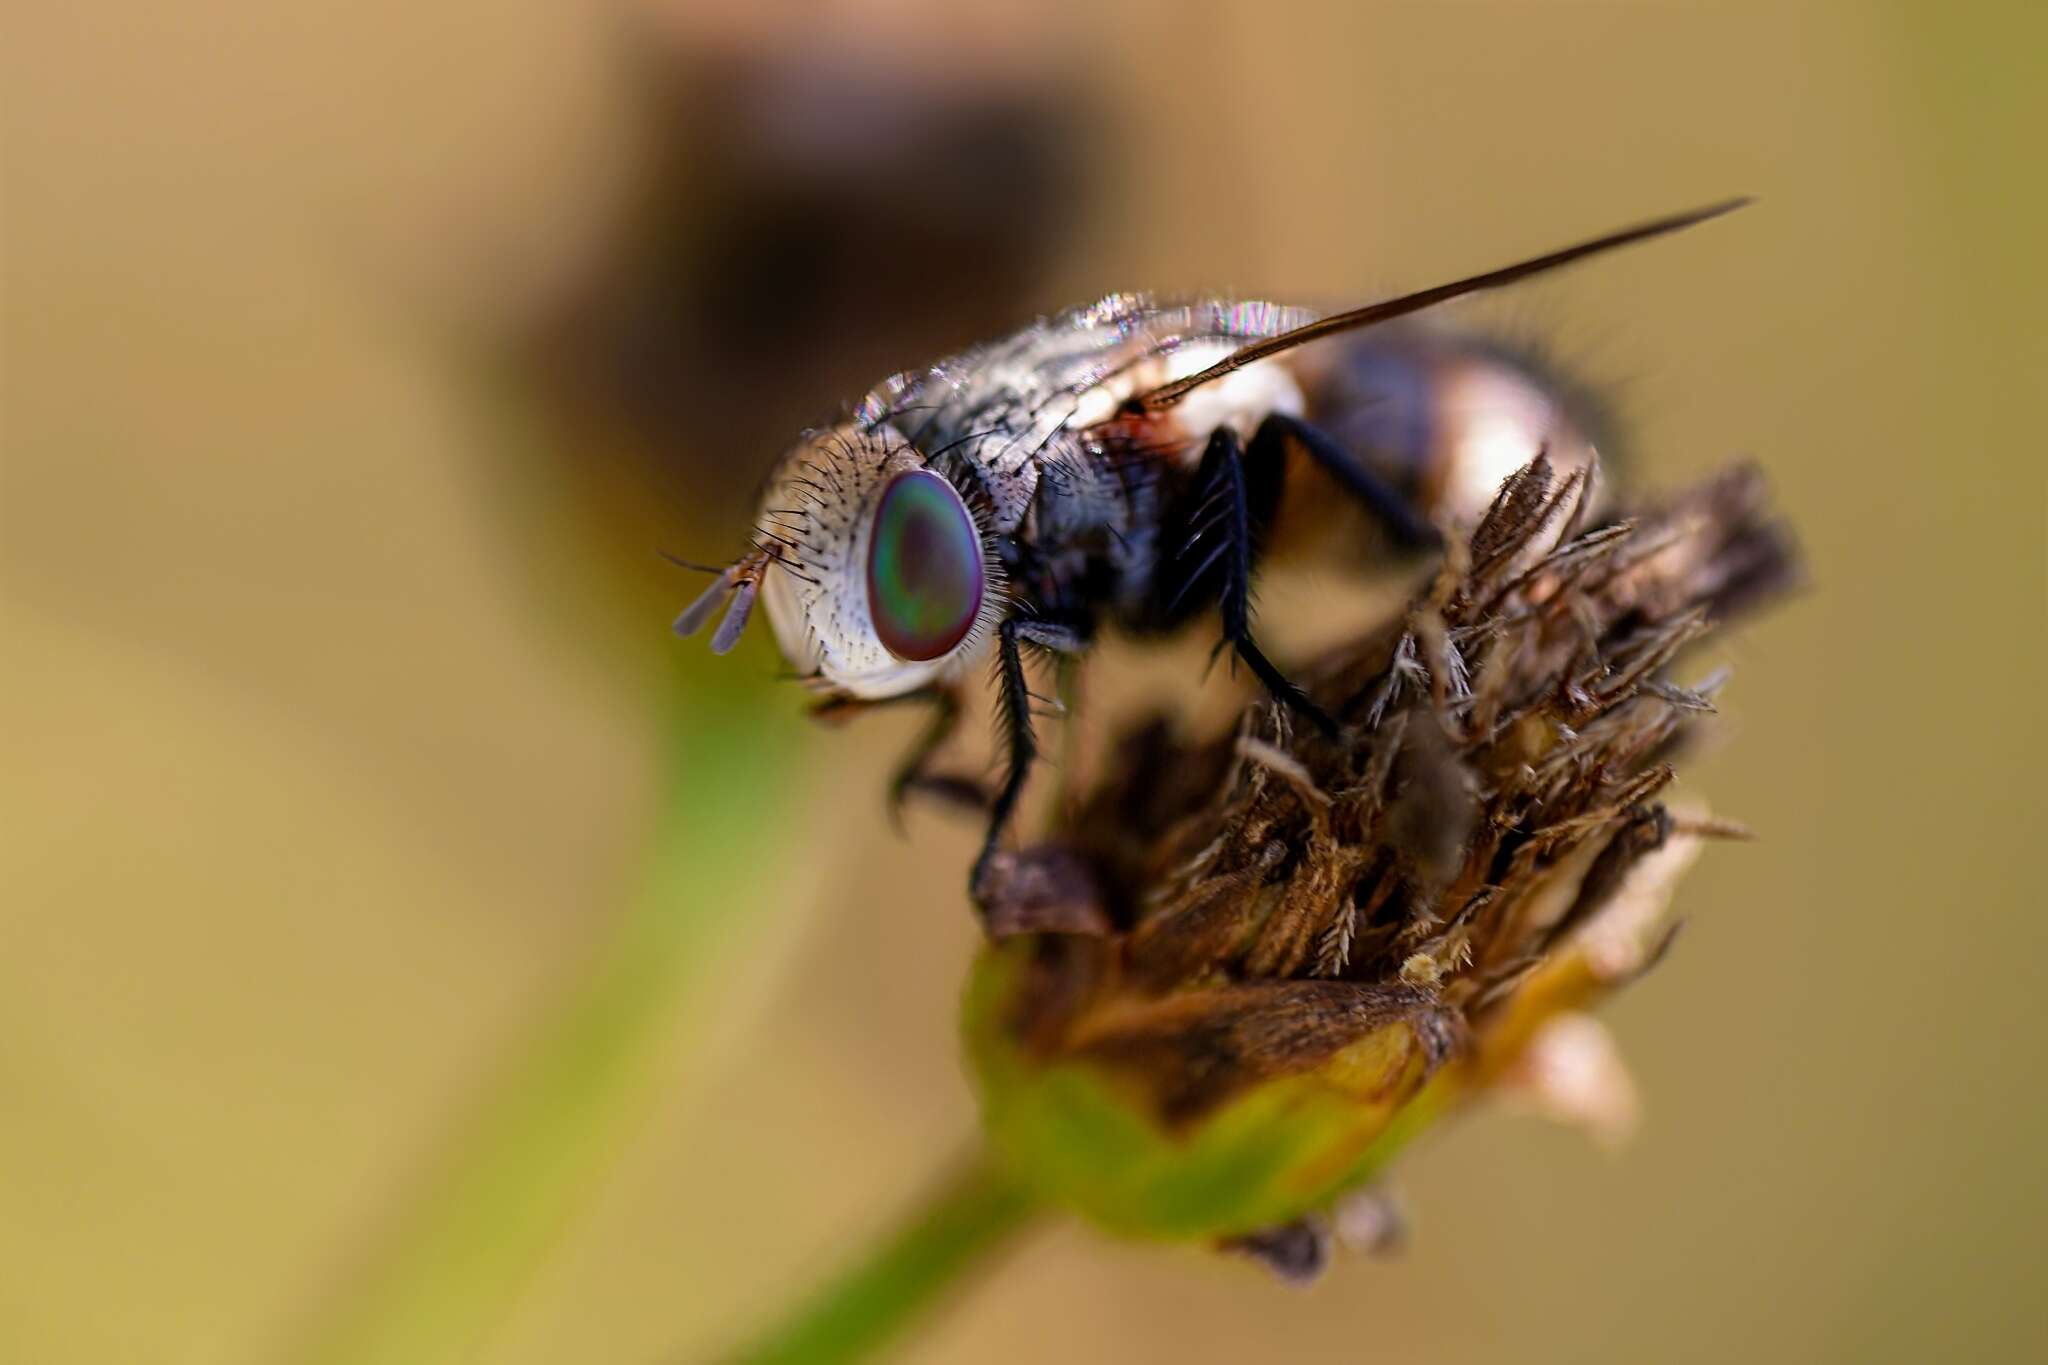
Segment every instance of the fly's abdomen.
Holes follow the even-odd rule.
[[[1564,475],[1587,464],[1597,449],[1604,460],[1612,460],[1605,438],[1610,425],[1604,409],[1584,388],[1566,378],[1533,347],[1519,346],[1473,332],[1417,323],[1360,334],[1302,367],[1310,420],[1433,520],[1468,526],[1481,516],[1506,478],[1542,450]]]

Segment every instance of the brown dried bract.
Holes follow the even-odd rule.
[[[1009,877],[1037,900],[990,922],[1045,932],[1030,984],[1015,1001],[1014,1036],[1042,1055],[1093,1056],[1143,1080],[1167,1123],[1184,1122],[1264,1079],[1312,1067],[1391,1019],[1407,1020],[1430,1070],[1509,1018],[1518,992],[1615,903],[1635,868],[1673,839],[1674,818],[1660,801],[1685,742],[1709,712],[1718,679],[1687,685],[1668,676],[1675,657],[1726,619],[1786,589],[1798,576],[1790,535],[1767,511],[1760,473],[1741,466],[1656,508],[1587,530],[1590,470],[1559,481],[1541,456],[1505,485],[1490,512],[1399,621],[1334,650],[1305,672],[1306,687],[1345,727],[1329,741],[1268,702],[1250,706],[1235,733],[1191,741],[1161,717],[1122,736],[1100,783],[1057,842],[1016,856]],[[1653,962],[1669,936],[1658,920],[1655,941],[1633,947],[1628,975]],[[1619,982],[1546,985],[1563,1003]],[[1686,838],[1731,828],[1692,820]]]

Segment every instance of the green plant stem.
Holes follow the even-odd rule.
[[[700,1021],[703,987],[766,915],[783,771],[793,749],[788,719],[775,715],[772,696],[745,677],[729,684],[693,660],[679,669],[678,704],[667,721],[664,785],[638,886],[583,979],[540,1019],[530,1039],[510,1056],[479,1108],[454,1134],[433,1181],[407,1206],[361,1276],[321,1315],[293,1357],[314,1365],[410,1365],[472,1358],[501,1325],[639,1124],[666,1077],[662,1057]]]
[[[889,1342],[1010,1242],[1040,1206],[1033,1195],[983,1155],[968,1164],[930,1194],[920,1208],[852,1266],[801,1303],[767,1333],[725,1358],[727,1365],[835,1365],[865,1358]]]

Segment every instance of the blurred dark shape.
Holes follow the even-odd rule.
[[[1030,63],[985,71],[895,65],[824,50],[824,45],[706,54],[655,43],[639,62],[648,161],[640,202],[602,263],[539,327],[530,352],[551,397],[612,439],[581,443],[575,458],[623,463],[618,473],[699,528],[745,518],[758,477],[801,429],[828,419],[882,378],[1013,326],[1040,309],[1043,275],[1088,205],[1094,127],[1072,82]]]
[[[1330,1237],[1325,1220],[1304,1218],[1294,1222],[1224,1241],[1223,1249],[1244,1254],[1263,1264],[1285,1283],[1307,1285],[1319,1279],[1330,1259]]]

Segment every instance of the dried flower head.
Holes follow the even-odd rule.
[[[1541,456],[1505,484],[1492,509],[1398,622],[1335,650],[1306,674],[1311,693],[1345,724],[1328,740],[1265,702],[1248,708],[1233,734],[1189,739],[1162,716],[1121,736],[1103,779],[1059,838],[1006,860],[989,919],[992,940],[968,994],[966,1030],[995,1146],[1045,1194],[1122,1233],[1224,1241],[1297,1276],[1321,1266],[1333,1229],[1383,1243],[1392,1215],[1370,1184],[1391,1154],[1429,1120],[1489,1089],[1616,1138],[1632,1121],[1634,1098],[1604,1030],[1580,1012],[1655,964],[1673,940],[1668,893],[1703,838],[1740,834],[1738,827],[1665,805],[1675,758],[1711,707],[1719,676],[1683,685],[1668,674],[1679,653],[1731,616],[1784,590],[1797,574],[1790,536],[1765,511],[1761,476],[1742,467],[1658,508],[1589,529],[1593,470],[1559,479]]]

